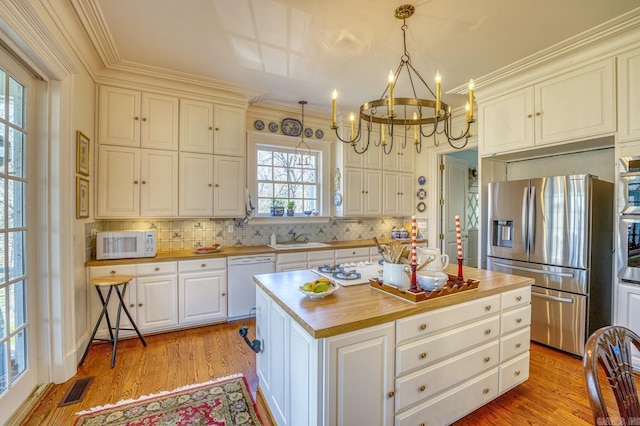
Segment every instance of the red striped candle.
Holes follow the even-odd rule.
[[[417,232],[416,217],[412,215],[411,222],[411,264],[416,265],[417,263]]]
[[[461,236],[461,232],[460,219],[458,215],[456,215],[455,218],[456,237],[457,245],[457,253],[458,259],[462,259],[463,257],[462,243]]]

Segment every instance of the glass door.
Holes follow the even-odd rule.
[[[32,83],[32,77],[12,60],[4,51],[0,50],[0,408],[0,423],[4,423],[6,419],[28,396],[35,389],[37,376],[35,354],[34,287],[28,272],[27,243],[30,230],[27,197],[31,190],[28,177],[31,172],[27,154],[31,152],[33,143],[27,130],[28,108],[29,87]]]

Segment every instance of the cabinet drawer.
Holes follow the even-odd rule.
[[[514,333],[500,339],[500,360],[504,361],[530,350],[530,328],[528,325],[526,328]]]
[[[296,263],[307,263],[307,252],[296,252],[294,253],[285,253],[277,255],[277,264]]]
[[[402,413],[396,415],[395,426],[438,425],[450,424],[460,418],[460,413],[468,413],[487,403],[498,395],[499,377],[499,368],[494,368],[469,382],[454,388],[440,395]]]
[[[463,323],[472,321],[482,317],[494,314],[500,312],[500,295],[492,296],[444,308],[418,315],[402,319],[396,321],[396,332],[397,344],[401,344],[422,337],[456,326]]]
[[[480,373],[488,369],[497,367],[499,362],[499,344],[497,340],[432,366],[395,380],[395,395],[396,413],[415,403],[425,399]]]
[[[335,251],[336,256],[336,260],[339,264],[343,260],[354,258],[369,258],[369,247],[359,247],[361,248],[339,249]]]
[[[136,271],[138,276],[154,275],[173,274],[177,273],[177,262],[157,262],[155,263],[150,263],[140,264],[136,265]]]
[[[308,252],[308,259],[309,263],[320,264],[324,264],[324,263],[328,264],[333,265],[335,256],[334,250],[319,250],[317,251]]]
[[[202,271],[209,270],[226,270],[226,258],[204,258],[199,260],[179,261],[178,266],[179,273],[190,272]]]
[[[89,268],[89,279],[101,276],[114,275],[130,275],[134,277],[136,276],[136,265],[111,265],[107,266],[97,266]]]
[[[501,335],[504,335],[516,330],[525,326],[529,326],[531,322],[531,305],[526,305],[526,306],[502,313],[501,316]]]
[[[527,350],[527,352],[516,358],[501,365],[500,368],[500,386],[499,391],[502,393],[527,380],[529,376],[530,354]]]
[[[499,337],[500,315],[493,316],[468,325],[431,336],[422,340],[401,346],[396,349],[396,374],[400,375],[413,370],[431,365],[445,357],[452,355],[464,350],[497,338]]]
[[[531,300],[531,286],[526,287],[502,293],[501,296],[501,306],[502,310],[505,310],[522,305],[530,304]]]

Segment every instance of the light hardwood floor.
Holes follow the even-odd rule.
[[[237,373],[245,374],[254,398],[258,382],[255,369],[255,355],[236,332],[243,324],[250,327],[250,339],[254,334],[254,320],[242,320],[228,323],[150,336],[146,337],[148,345],[145,349],[137,339],[127,339],[119,343],[115,368],[110,369],[111,346],[104,343],[94,344],[85,363],[74,378],[63,384],[51,386],[23,424],[30,425],[73,425],[75,412],[129,398],[134,398]],[[516,425],[584,425],[593,424],[583,378],[581,359],[532,342],[530,379],[524,383],[455,423],[460,426],[473,425],[511,426]],[[82,402],[61,408],[57,406],[74,380],[91,376],[95,377]],[[262,405],[258,403],[258,411],[266,425],[270,425]],[[616,406],[612,399],[609,406]]]

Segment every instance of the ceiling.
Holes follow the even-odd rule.
[[[331,108],[331,93],[335,87],[338,92],[338,103],[342,110],[354,110],[363,102],[380,98],[386,86],[389,71],[398,67],[403,49],[401,20],[394,18],[394,9],[407,0],[85,0],[102,23],[101,36],[111,48],[110,65],[184,73],[196,78],[231,85],[248,94],[249,102],[262,102],[296,107],[298,100],[308,100],[310,109],[327,113]],[[441,72],[443,92],[462,86],[471,78],[478,78],[640,7],[640,0],[539,0],[535,1],[493,0],[417,0],[412,3],[416,9],[415,14],[407,20],[406,41],[412,64],[431,87],[437,69]],[[455,108],[464,102],[464,95],[446,94],[443,99]],[[409,96],[407,83],[400,77],[394,96]],[[418,95],[426,98],[426,89],[420,85]],[[104,44],[96,43],[97,50],[104,49]]]

